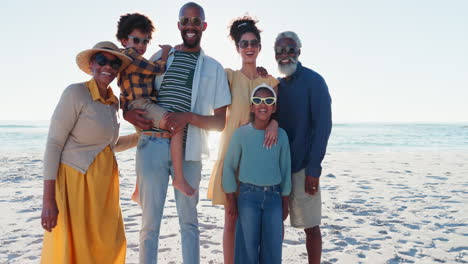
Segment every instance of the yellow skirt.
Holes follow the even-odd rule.
[[[98,155],[85,174],[80,173],[75,169],[62,163],[60,166],[56,183],[56,200],[59,212],[57,226],[50,232],[45,231],[42,253],[41,263],[87,263],[125,263],[126,251],[126,241],[119,199],[119,184],[118,169],[114,154],[109,145]]]
[[[224,191],[222,186],[222,182],[223,168],[224,160],[217,160],[214,165],[213,168],[208,187],[207,196],[208,199],[211,200],[213,205],[226,205],[226,195]]]

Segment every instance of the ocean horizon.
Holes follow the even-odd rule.
[[[328,152],[344,151],[393,151],[404,150],[408,151],[427,150],[440,150],[447,151],[451,150],[464,151],[468,151],[468,123],[406,123],[364,122],[362,123],[337,123],[333,124],[332,132],[330,138],[328,148]],[[26,120],[0,120],[0,140],[2,144],[0,152],[11,152],[22,151],[31,152],[44,151],[50,121],[46,120],[24,121]],[[210,132],[210,148],[211,152],[210,159],[213,159],[213,153],[216,153],[220,135],[220,132]],[[120,131],[121,135],[130,134],[134,132],[133,126],[126,121],[122,122]]]

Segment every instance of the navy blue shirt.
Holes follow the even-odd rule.
[[[306,175],[314,177],[320,177],[322,169],[321,164],[324,157],[332,125],[331,112],[331,99],[326,82],[321,75],[310,69],[303,67],[301,63],[298,63],[296,72],[290,76],[290,79],[280,78],[277,108],[277,117],[279,126],[287,132],[289,138],[291,153],[291,165],[293,174],[305,168]]]

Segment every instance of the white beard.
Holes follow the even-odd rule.
[[[279,64],[279,60],[277,60],[278,66],[278,70],[283,74],[286,76],[290,76],[297,70],[297,66],[298,60],[295,58],[290,58],[291,62],[290,64],[284,64],[286,65]]]

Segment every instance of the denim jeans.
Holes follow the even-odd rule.
[[[240,183],[238,199],[238,210],[239,214],[236,226],[235,251],[235,263],[241,264],[247,264],[266,263],[270,264],[281,263],[282,251],[282,202],[279,185],[265,187],[244,183]]]
[[[136,170],[138,181],[142,211],[142,225],[140,233],[140,246],[139,257],[140,263],[157,263],[158,243],[163,212],[167,191],[169,179],[169,175],[173,175],[173,170],[170,155],[170,144],[169,139],[155,137],[142,134],[138,143],[136,157]],[[183,262],[187,264],[200,262],[199,233],[199,228],[197,214],[197,206],[199,198],[198,191],[193,197],[187,197],[174,188],[177,213],[178,213],[181,236]],[[202,165],[200,161],[183,161],[183,169],[185,178],[193,188],[199,189]]]

